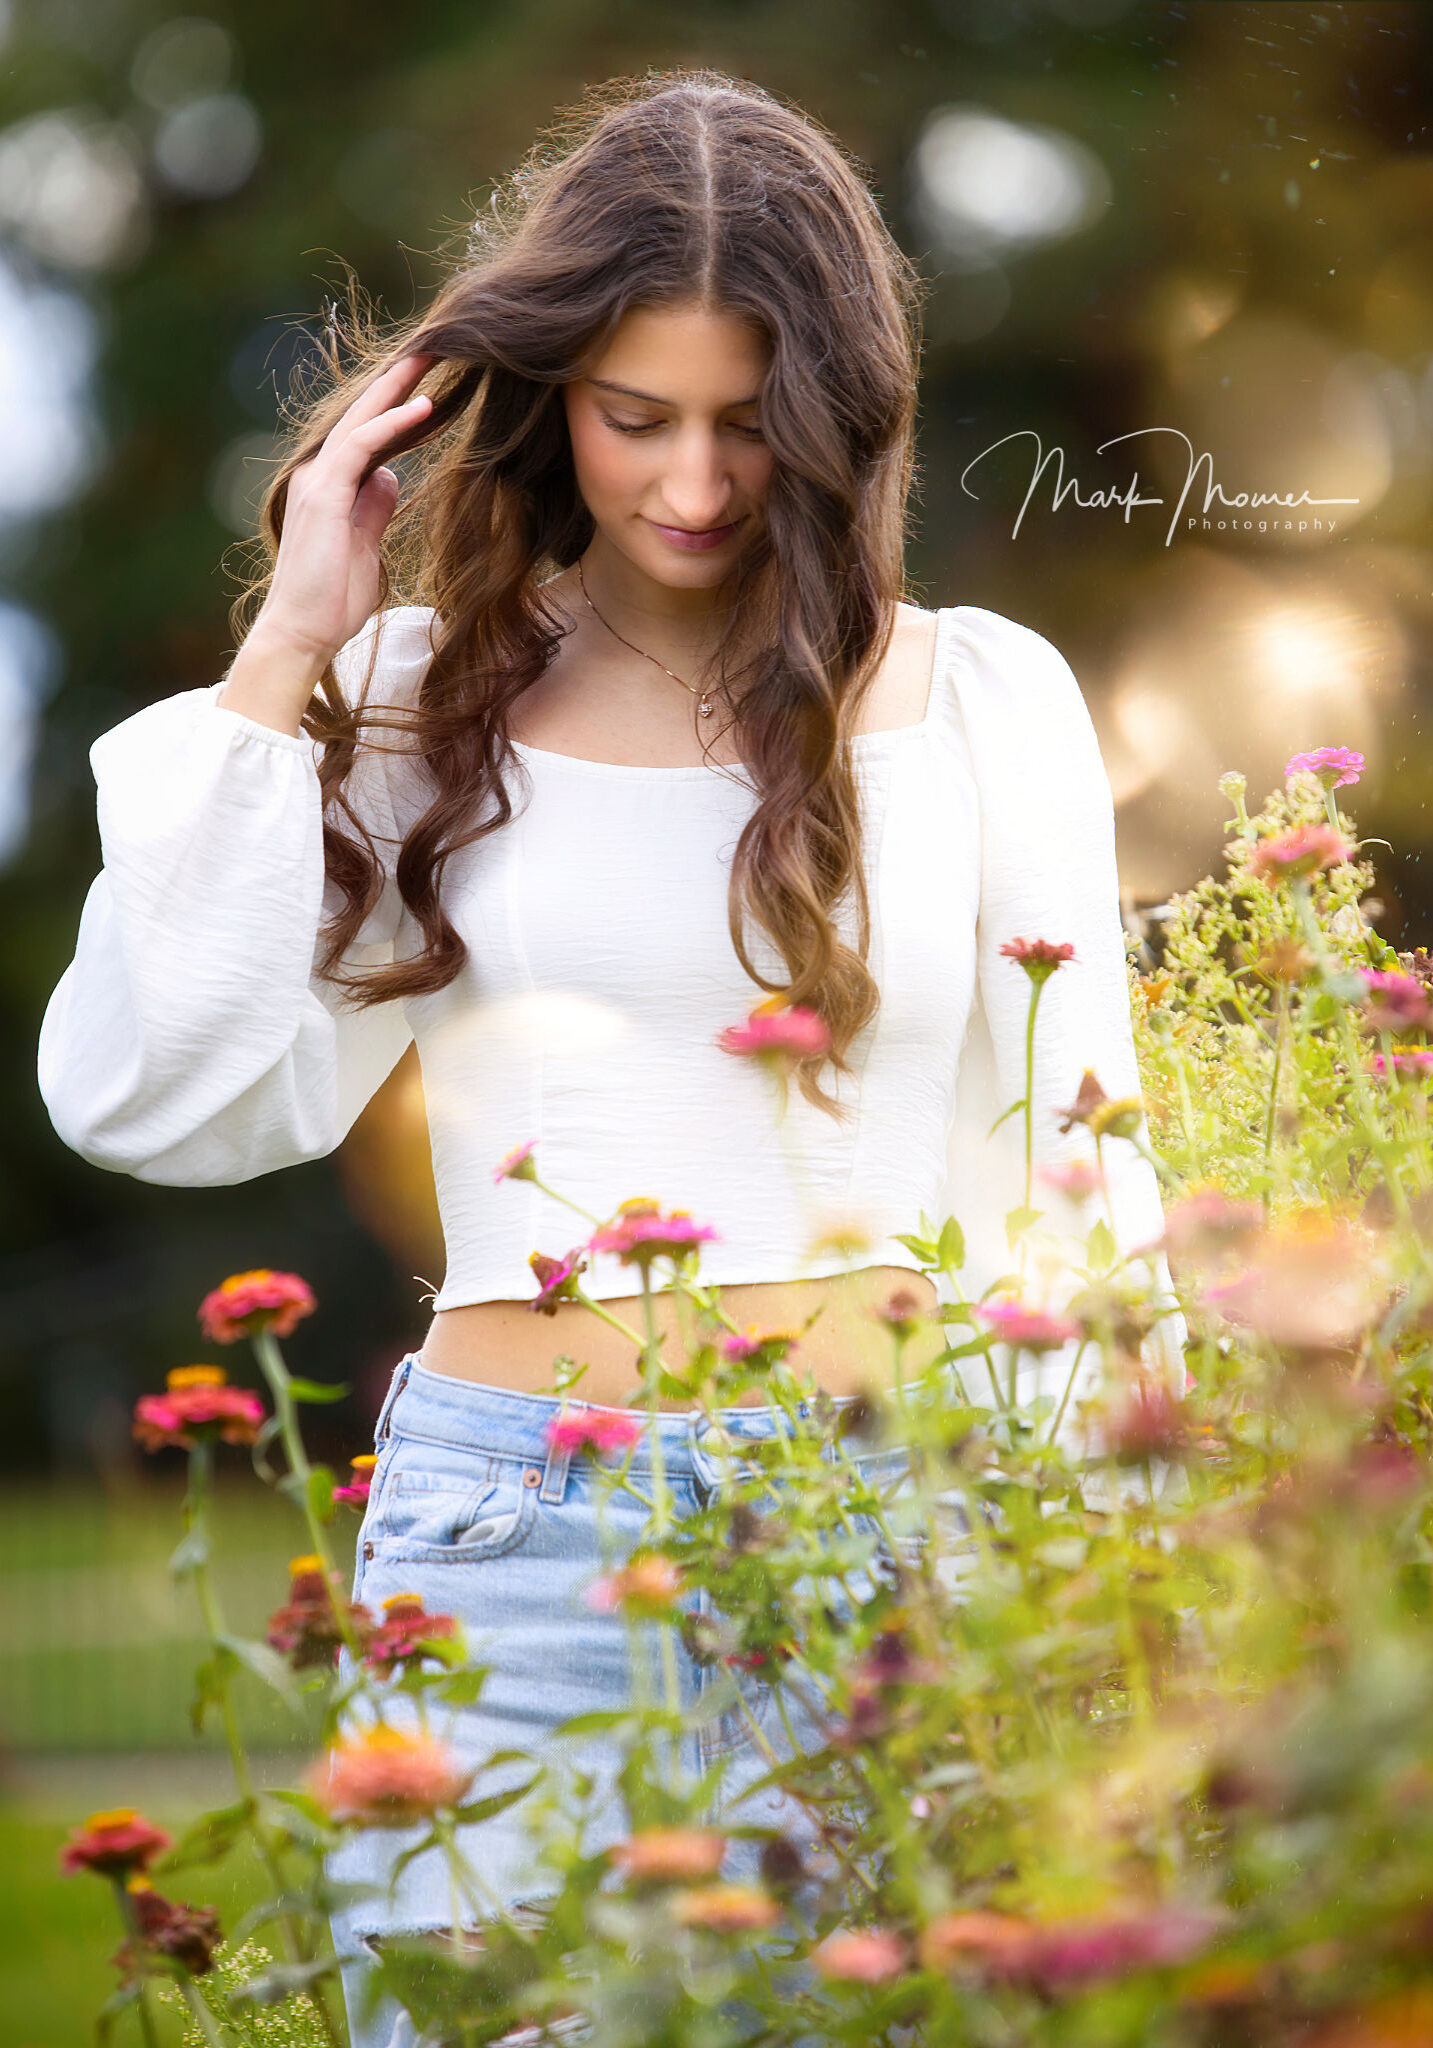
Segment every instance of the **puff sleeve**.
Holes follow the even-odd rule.
[[[1035,1166],[1094,1156],[1092,1139],[1081,1125],[1062,1138],[1058,1125],[1088,1068],[1111,1099],[1140,1095],[1141,1083],[1133,1038],[1110,787],[1092,723],[1072,669],[1054,646],[1034,630],[978,607],[962,607],[949,678],[964,725],[980,808],[981,871],[976,936],[977,980],[947,1145],[947,1176],[941,1213],[956,1215],[967,1235],[967,1262],[959,1278],[964,1295],[975,1299],[998,1277],[1017,1271],[1004,1220],[1024,1196],[1024,1123],[1018,1112],[989,1135],[994,1120],[1025,1095],[1029,978],[1000,948],[1016,937],[1071,943],[1075,954],[1046,981],[1038,1010],[1034,1059],[1032,1149]],[[1127,1141],[1107,1137],[1102,1147],[1110,1202],[1078,1207],[1035,1176],[1031,1196],[1042,1238],[1066,1244],[1062,1267],[1027,1272],[1023,1291],[1044,1307],[1061,1307],[1079,1283],[1069,1271],[1097,1214],[1107,1216],[1120,1254],[1131,1257],[1163,1237],[1164,1216],[1158,1175]],[[1145,1359],[1182,1396],[1184,1328],[1163,1251],[1153,1251],[1147,1269],[1153,1300],[1163,1312],[1146,1342]],[[1040,1357],[1020,1353],[1022,1399],[1042,1388],[1059,1396],[1076,1361],[1074,1344]],[[1098,1373],[1098,1356],[1089,1346],[1076,1390],[1082,1393]],[[983,1363],[970,1397],[989,1402]]]
[[[314,972],[320,923],[339,901],[325,880],[320,786],[314,741],[275,730],[217,702],[224,680],[154,702],[101,735],[90,748],[103,862],[84,899],[74,954],[48,1000],[37,1041],[39,1090],[59,1137],[90,1164],[152,1183],[187,1186],[230,1184],[331,1153],[403,1053],[412,1036],[401,999],[359,1009]],[[350,777],[353,800],[385,861],[386,887],[345,960],[358,968],[393,960],[403,909],[391,873],[397,836],[384,753],[361,749]],[[336,656],[336,668],[351,702],[377,636],[372,695],[391,700],[406,673],[418,673],[414,633],[402,610],[377,614]]]

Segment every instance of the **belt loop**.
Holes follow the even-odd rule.
[[[375,1426],[375,1446],[386,1440],[391,1436],[391,1412],[397,1397],[407,1383],[416,1355],[410,1352],[402,1358],[395,1369]]]
[[[572,1454],[570,1447],[551,1441],[548,1448],[538,1499],[544,1503],[560,1505],[564,1500],[569,1468]]]

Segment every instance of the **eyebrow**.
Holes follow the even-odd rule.
[[[660,406],[673,407],[673,401],[607,380],[590,377],[586,380],[596,388],[615,392]],[[748,398],[731,402],[722,410],[731,410],[758,404],[760,393]]]

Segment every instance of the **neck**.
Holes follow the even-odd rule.
[[[623,635],[675,669],[695,670],[711,656],[726,630],[729,615],[723,591],[668,586],[651,579],[597,535],[582,558],[582,574],[590,599],[603,618]]]

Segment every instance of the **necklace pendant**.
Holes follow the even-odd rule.
[[[699,702],[699,715],[704,718],[711,715],[713,708],[712,704],[706,696],[702,696]]]

